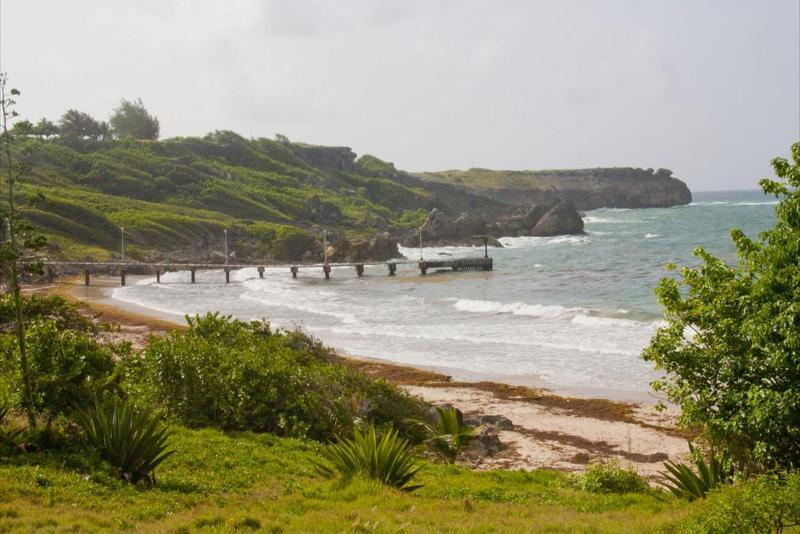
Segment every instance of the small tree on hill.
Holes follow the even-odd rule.
[[[110,119],[110,124],[116,134],[120,137],[128,137],[136,139],[145,139],[154,140],[158,139],[160,132],[160,126],[157,117],[151,115],[146,109],[140,99],[133,101],[122,99],[120,105],[114,110]]]
[[[83,139],[97,139],[99,135],[100,125],[91,115],[74,109],[71,109],[63,114],[59,122],[59,131],[62,136]]]
[[[42,118],[35,124],[34,129],[34,134],[40,137],[48,138],[59,134],[59,129],[57,125],[45,118]]]
[[[15,311],[15,330],[18,344],[23,403],[27,413],[29,427],[34,429],[36,422],[33,387],[25,340],[25,327],[23,319],[19,277],[22,270],[41,271],[41,264],[30,254],[44,247],[45,241],[43,237],[32,235],[30,227],[22,221],[17,210],[14,186],[21,176],[27,172],[28,166],[24,158],[16,157],[12,148],[17,136],[8,122],[17,116],[14,97],[20,94],[18,90],[12,89],[7,93],[7,76],[0,73],[0,152],[0,167],[6,187],[7,204],[0,209],[5,231],[0,244],[0,265],[8,279],[8,286],[13,298]]]
[[[668,373],[652,385],[682,407],[682,421],[685,425],[702,428],[707,439],[717,448],[731,452],[740,469],[747,471],[800,467],[800,142],[791,147],[792,161],[777,157],[771,162],[778,180],[762,179],[760,185],[765,193],[775,195],[778,200],[775,226],[760,234],[760,239],[754,241],[735,228],[731,233],[738,256],[738,264],[730,265],[700,248],[694,252],[704,263],[696,268],[681,267],[678,278],[661,279],[656,290],[657,299],[665,309],[667,324],[655,334],[643,357]]]

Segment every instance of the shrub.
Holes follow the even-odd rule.
[[[700,427],[711,444],[732,454],[739,468],[747,472],[800,467],[800,338],[797,334],[800,319],[800,142],[791,147],[792,161],[781,158],[773,159],[772,165],[778,180],[762,179],[760,184],[765,193],[777,197],[775,225],[753,240],[734,228],[731,233],[738,257],[736,263],[729,264],[699,248],[694,253],[704,263],[696,268],[681,268],[678,278],[665,278],[658,283],[656,294],[665,311],[666,325],[657,331],[643,357],[664,372],[663,378],[654,382],[654,387],[665,392],[668,399],[682,407],[681,422],[688,427]]]
[[[52,320],[59,329],[64,330],[69,329],[89,333],[95,329],[91,321],[84,317],[75,306],[69,303],[60,296],[33,296],[22,300],[22,313],[25,321],[46,320]],[[14,301],[10,294],[0,295],[0,329],[4,331],[10,330],[15,320]]]
[[[692,513],[685,519],[681,521],[677,530],[681,532],[693,533],[764,532],[774,532],[779,533],[791,526],[800,526],[800,473],[792,472],[772,475],[764,475],[710,492],[707,498],[698,502]]]
[[[410,492],[422,486],[409,484],[422,467],[416,463],[412,453],[410,443],[405,439],[401,438],[396,430],[389,427],[379,439],[374,425],[370,425],[365,433],[355,429],[352,439],[339,439],[322,450],[322,457],[331,464],[319,463],[315,464],[319,472],[327,477],[337,474],[346,482],[358,475]]]
[[[125,359],[126,390],[188,426],[216,426],[232,430],[248,430],[322,439],[351,432],[356,420],[378,418],[382,423],[417,415],[421,411],[419,403],[391,385],[376,387],[374,381],[335,362],[333,352],[312,338],[298,332],[273,332],[267,323],[259,322],[246,323],[216,314],[208,314],[203,317],[187,318],[189,328],[161,338],[152,338],[141,356]],[[393,404],[408,411],[392,413],[379,408]]]
[[[663,463],[669,472],[663,474],[667,481],[665,485],[669,491],[679,498],[684,498],[690,501],[705,497],[708,492],[731,482],[734,474],[729,454],[723,453],[719,454],[712,450],[708,464],[697,450],[690,443],[690,449],[694,459],[694,464],[697,470],[696,474],[687,464],[676,464],[670,461]]]
[[[449,464],[453,464],[462,450],[475,438],[474,429],[460,421],[459,414],[455,408],[449,407],[436,407],[437,417],[434,422],[422,421],[416,423],[424,428],[429,437],[426,442],[432,451],[440,456]]]
[[[158,420],[150,412],[136,409],[129,403],[115,398],[108,398],[102,401],[96,401],[93,407],[85,411],[79,410],[76,416],[76,421],[83,431],[88,444],[99,452],[101,457],[117,469],[117,474],[121,479],[134,484],[142,481],[147,487],[155,484],[155,468],[175,452],[167,450],[167,443],[170,433],[167,428],[161,427]]]
[[[29,324],[26,330],[26,338],[34,396],[34,406],[37,412],[44,414],[50,420],[59,415],[70,414],[75,408],[87,406],[93,398],[106,391],[116,392],[118,388],[111,348],[101,345],[89,335],[79,330],[64,329],[58,319],[40,319]],[[3,371],[9,373],[12,399],[20,397],[17,360],[18,350],[13,335],[0,335],[0,342],[5,358],[0,365]]]
[[[594,493],[641,493],[647,491],[648,486],[644,479],[631,468],[623,468],[616,459],[612,459],[605,462],[594,464],[583,474],[572,478],[572,483],[580,489]]]
[[[20,438],[24,431],[20,429],[14,430],[6,428],[7,418],[10,410],[9,410],[8,406],[0,404],[0,457],[18,451],[21,443]]]

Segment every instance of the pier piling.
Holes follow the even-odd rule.
[[[298,271],[298,267],[294,266],[290,267],[290,270],[293,278],[297,278]]]
[[[389,276],[395,276],[396,274],[396,267],[397,267],[395,263],[390,263],[386,264],[388,265]]]
[[[126,284],[126,273],[124,269],[123,268],[120,272],[120,279],[121,285],[123,288]]]
[[[160,283],[160,269],[156,269],[155,273],[156,275],[156,283]]]
[[[260,265],[257,269],[259,276],[259,278],[264,278],[264,275],[265,267],[261,266]]]
[[[224,269],[225,273],[225,279],[226,283],[230,283],[230,271],[229,267]]]
[[[84,275],[85,273],[85,285],[88,286],[90,285],[90,274],[89,270],[85,270]]]
[[[363,276],[364,272],[364,265],[362,264],[357,264],[356,267],[356,273],[359,277]]]
[[[195,269],[190,269],[191,277],[191,283],[195,283],[195,273],[196,273]]]
[[[330,265],[327,265],[327,264],[323,266],[323,270],[326,280],[329,280],[330,278],[331,269]]]

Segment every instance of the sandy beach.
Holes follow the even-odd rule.
[[[687,435],[675,428],[676,411],[657,412],[652,403],[635,403],[593,398],[561,396],[543,389],[485,381],[456,381],[441,373],[373,360],[342,355],[342,362],[373,376],[383,378],[434,404],[447,404],[459,408],[469,420],[486,416],[502,416],[511,421],[499,433],[502,450],[492,455],[475,457],[469,461],[476,468],[536,469],[547,468],[569,471],[583,471],[589,463],[614,458],[624,465],[629,465],[652,481],[656,481],[666,459],[681,460],[688,452]],[[119,324],[119,329],[105,334],[115,340],[128,340],[136,348],[143,347],[149,335],[162,335],[183,325],[182,317],[114,300],[111,295],[120,282],[116,277],[94,276],[89,287],[78,277],[67,277],[49,285],[29,288],[27,292],[57,294],[75,302],[81,302],[84,312],[99,322]],[[128,283],[136,283],[137,277],[131,276]]]

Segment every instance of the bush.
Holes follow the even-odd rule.
[[[320,439],[351,432],[357,419],[376,419],[381,423],[413,417],[421,412],[421,405],[394,386],[380,385],[363,375],[334,362],[334,353],[315,340],[299,332],[273,332],[266,322],[246,322],[208,313],[205,317],[187,318],[189,328],[161,338],[151,338],[142,355],[125,359],[126,391],[188,426],[215,426],[232,430],[246,430]]]
[[[65,330],[57,319],[39,319],[27,325],[26,338],[34,396],[34,407],[37,412],[42,413],[50,420],[59,415],[65,415],[80,407],[85,407],[96,397],[105,391],[116,392],[118,388],[112,352],[112,348],[101,345],[93,338],[80,330]],[[17,363],[19,356],[15,337],[4,333],[0,338],[0,345],[4,355],[0,363],[0,368],[6,376],[6,385],[11,391],[12,402],[18,405],[21,398],[21,382]]]
[[[617,460],[613,459],[609,461],[592,465],[584,474],[573,477],[571,483],[582,490],[594,493],[640,493],[648,491],[648,485],[642,477],[632,469],[621,467]]]
[[[379,439],[374,425],[370,425],[365,433],[355,429],[353,439],[340,439],[323,449],[321,454],[331,465],[320,463],[315,464],[319,472],[327,477],[338,473],[345,482],[358,475],[410,492],[418,489],[422,485],[410,485],[411,481],[422,467],[415,462],[409,442],[399,436],[396,430],[392,428],[387,429]]]
[[[709,493],[708,498],[698,502],[697,506],[687,519],[683,520],[678,528],[679,532],[696,533],[760,532],[781,532],[789,526],[800,526],[800,473],[795,472],[779,475],[765,475]]]
[[[454,408],[436,407],[437,417],[434,422],[418,421],[417,424],[423,427],[428,435],[427,443],[431,450],[440,456],[449,464],[453,464],[462,450],[475,438],[474,429],[460,421],[458,411]]]
[[[61,330],[76,330],[87,333],[94,332],[94,326],[92,322],[81,314],[76,307],[59,296],[34,296],[22,299],[22,313],[25,321],[50,320]],[[15,321],[14,300],[11,294],[0,295],[0,331],[10,331]]]
[[[661,279],[656,290],[658,300],[665,310],[666,325],[657,331],[643,357],[664,372],[663,378],[654,382],[654,387],[665,392],[668,399],[682,407],[681,422],[688,427],[700,427],[715,449],[730,451],[739,468],[747,473],[800,467],[800,337],[798,331],[800,324],[800,233],[800,142],[791,147],[792,161],[777,157],[772,163],[778,181],[765,179],[760,182],[763,191],[777,198],[775,225],[753,241],[737,229],[730,232],[739,258],[731,265],[700,248],[694,252],[704,263],[696,268],[681,268],[679,278]]]
[[[98,451],[101,457],[117,469],[117,475],[121,479],[134,484],[142,481],[147,487],[155,484],[155,468],[175,452],[167,450],[167,441],[170,434],[150,412],[135,409],[130,403],[114,398],[108,398],[102,401],[96,401],[93,407],[85,411],[79,410],[76,416],[76,421],[83,431],[88,444]]]

